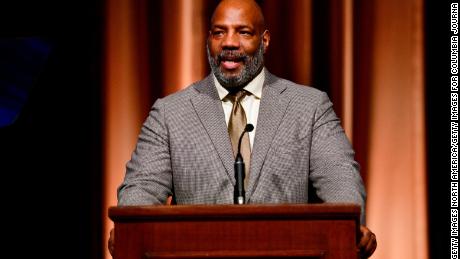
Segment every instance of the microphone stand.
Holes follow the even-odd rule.
[[[244,187],[245,171],[245,165],[242,157],[240,151],[242,138],[246,132],[251,132],[254,128],[252,124],[247,124],[239,139],[237,152],[235,161],[234,166],[235,174],[235,178],[236,182],[234,188],[234,204],[244,204],[245,202],[245,191]]]

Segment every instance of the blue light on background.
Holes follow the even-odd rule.
[[[39,75],[44,67],[51,50],[51,44],[40,38],[28,37],[26,38],[0,39],[0,128],[10,125],[18,118]]]

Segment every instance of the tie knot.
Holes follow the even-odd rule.
[[[241,90],[235,93],[229,93],[227,96],[227,97],[232,103],[239,102],[247,95],[251,94],[245,90]]]

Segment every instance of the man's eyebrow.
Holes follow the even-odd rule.
[[[211,29],[225,29],[229,27],[230,27],[230,25],[220,24],[215,24],[211,26]],[[247,24],[242,24],[240,25],[236,25],[234,26],[238,29],[249,29],[253,30],[254,28],[254,27]]]
[[[239,29],[248,29],[252,30],[255,28],[253,26],[247,25],[237,25],[236,28]]]

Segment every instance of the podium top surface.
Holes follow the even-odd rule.
[[[180,220],[197,220],[224,219],[226,218],[235,220],[244,219],[273,219],[280,220],[288,218],[291,219],[338,219],[355,220],[359,223],[360,211],[360,206],[353,204],[323,203],[321,204],[256,204],[234,205],[165,205],[139,206],[132,206],[110,207],[108,212],[111,219],[115,222],[147,220],[169,220],[173,219]]]

